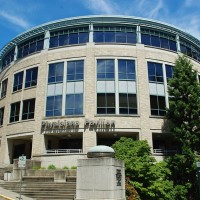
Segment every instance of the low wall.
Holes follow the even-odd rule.
[[[69,168],[71,168],[73,166],[77,166],[77,161],[78,159],[82,159],[86,158],[86,155],[84,154],[80,154],[74,155],[76,154],[58,155],[60,154],[56,155],[55,154],[53,155],[46,155],[40,156],[41,164],[41,166],[46,168],[50,165],[52,164],[56,166],[56,168],[60,168],[61,169],[66,166]]]

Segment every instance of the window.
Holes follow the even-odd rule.
[[[131,60],[124,60],[120,59],[119,61],[118,59],[118,72],[119,80],[135,80],[135,61]]]
[[[20,102],[18,102],[11,104],[11,106],[10,119],[10,123],[14,122],[19,121],[20,107]]]
[[[97,114],[115,114],[115,94],[113,93],[98,93],[97,96]]]
[[[1,90],[1,98],[5,97],[6,96],[7,88],[8,79],[4,79],[6,80],[2,81]]]
[[[164,116],[166,112],[166,110],[165,97],[163,96],[158,96],[150,95],[150,99],[151,111],[151,115],[160,116]]]
[[[173,66],[169,65],[165,65],[166,69],[166,74],[167,81],[168,83],[169,79],[173,78]]]
[[[26,56],[32,53],[40,51],[43,49],[44,39],[44,35],[43,35],[36,37],[23,43],[18,46],[18,58],[21,58]]]
[[[0,126],[4,125],[3,124],[4,112],[4,107],[3,107],[1,108],[0,109]]]
[[[97,60],[97,80],[114,80],[114,60],[112,59],[101,59]]]
[[[176,39],[175,36],[160,32],[148,29],[142,28],[141,29],[141,43],[145,45],[153,46],[161,48],[168,49],[173,51],[177,51],[176,43]]]
[[[115,74],[114,59],[98,59],[97,62],[97,114],[115,114],[115,80],[114,82]]]
[[[200,49],[197,47],[186,41],[181,38],[180,41],[180,48],[181,52],[189,56],[190,57],[194,58],[196,60],[200,61]]]
[[[62,114],[62,95],[59,95],[55,96],[48,96],[47,99],[46,111],[46,115],[47,117],[50,116],[61,116]]]
[[[67,81],[78,81],[83,80],[83,60],[79,60],[81,61],[71,61],[67,62]]]
[[[63,78],[64,66],[64,62],[60,62],[62,63],[58,63],[50,64],[49,67],[48,82],[47,95],[46,114],[46,116],[61,116],[62,114],[62,103],[63,85]]]
[[[32,119],[34,118],[35,106],[35,99],[27,99],[29,100],[24,100],[23,103],[22,119],[23,120]]]
[[[25,88],[32,87],[37,85],[38,68],[39,67],[34,67],[36,68],[33,68],[26,70],[26,77],[25,84]]]
[[[76,61],[68,61],[67,64],[66,87],[67,85],[66,94],[65,111],[65,115],[78,115],[83,114],[83,88],[84,70],[84,62],[83,60],[80,60]]]
[[[128,43],[135,44],[136,42],[136,27],[115,26],[96,26],[95,24],[94,29],[94,42],[99,43]]]
[[[137,114],[137,101],[136,88],[136,84],[135,79],[136,81],[135,66],[135,61],[133,60],[118,59],[118,72],[119,86],[118,91],[119,89],[119,114]]]
[[[64,63],[63,62],[61,63],[50,64],[49,67],[48,82],[50,84],[62,82],[61,83],[63,82]]]
[[[66,97],[66,106],[65,115],[78,115],[83,114],[83,94],[67,94]]]
[[[13,92],[16,91],[21,90],[22,89],[23,81],[23,72],[24,71],[20,72],[14,75],[14,81],[13,88]]]
[[[119,113],[122,114],[137,114],[137,101],[136,94],[123,93],[119,93]]]
[[[2,60],[2,67],[3,69],[7,66],[14,60],[15,48],[12,49],[12,50],[8,52],[8,53]]]
[[[166,111],[165,94],[165,90],[163,74],[163,65],[159,63],[152,62],[148,62],[148,71],[149,83],[149,87],[150,101],[151,115],[156,116],[164,116]],[[171,73],[171,68],[169,68],[169,65],[166,65],[166,72],[170,79]]]
[[[67,29],[51,32],[50,35],[50,48],[61,46],[69,45],[80,44],[89,42],[89,27],[81,27],[77,28]]]
[[[150,62],[148,62],[148,72],[149,82],[158,82],[162,83],[163,81],[163,73],[162,64],[158,63]]]
[[[48,83],[47,92],[46,115],[47,117],[51,116],[74,115],[78,115],[83,114],[83,94],[84,66],[84,61],[82,60],[75,60],[73,61],[67,61],[66,69],[64,70],[64,62],[51,64],[49,66]],[[63,71],[66,71],[65,75]],[[63,90],[65,87],[65,91]],[[63,107],[61,106],[64,105]]]

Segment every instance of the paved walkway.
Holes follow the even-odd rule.
[[[19,194],[16,193],[9,190],[3,189],[5,188],[0,187],[0,200],[18,200],[20,199],[16,197],[19,197]],[[33,200],[32,198],[26,197],[22,195],[22,197],[21,195],[22,200]]]

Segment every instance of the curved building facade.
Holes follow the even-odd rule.
[[[52,163],[58,167],[69,166],[75,166],[78,158],[84,158],[89,148],[96,145],[111,145],[122,136],[129,137],[139,140],[146,139],[152,148],[152,154],[158,159],[167,154],[176,152],[177,148],[170,134],[164,126],[166,108],[169,104],[167,89],[167,82],[173,75],[173,66],[178,55],[184,53],[190,58],[195,70],[200,72],[200,41],[189,34],[170,25],[146,19],[122,16],[86,16],[55,21],[36,27],[21,34],[8,43],[0,52],[0,168],[13,163],[13,159],[17,158],[23,154],[29,159],[40,160],[45,167]]]

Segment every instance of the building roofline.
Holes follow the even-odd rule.
[[[139,25],[157,29],[165,31],[169,33],[177,34],[193,43],[195,45],[200,47],[200,40],[199,40],[187,32],[175,26],[159,21],[146,18],[142,18],[138,17],[121,15],[89,15],[87,16],[83,16],[67,18],[62,19],[48,22],[32,28],[18,35],[4,46],[0,51],[0,60],[1,60],[3,56],[17,44],[21,43],[27,39],[43,33],[46,31],[53,30],[66,27],[75,26],[93,23],[107,23],[120,24],[135,25]]]

